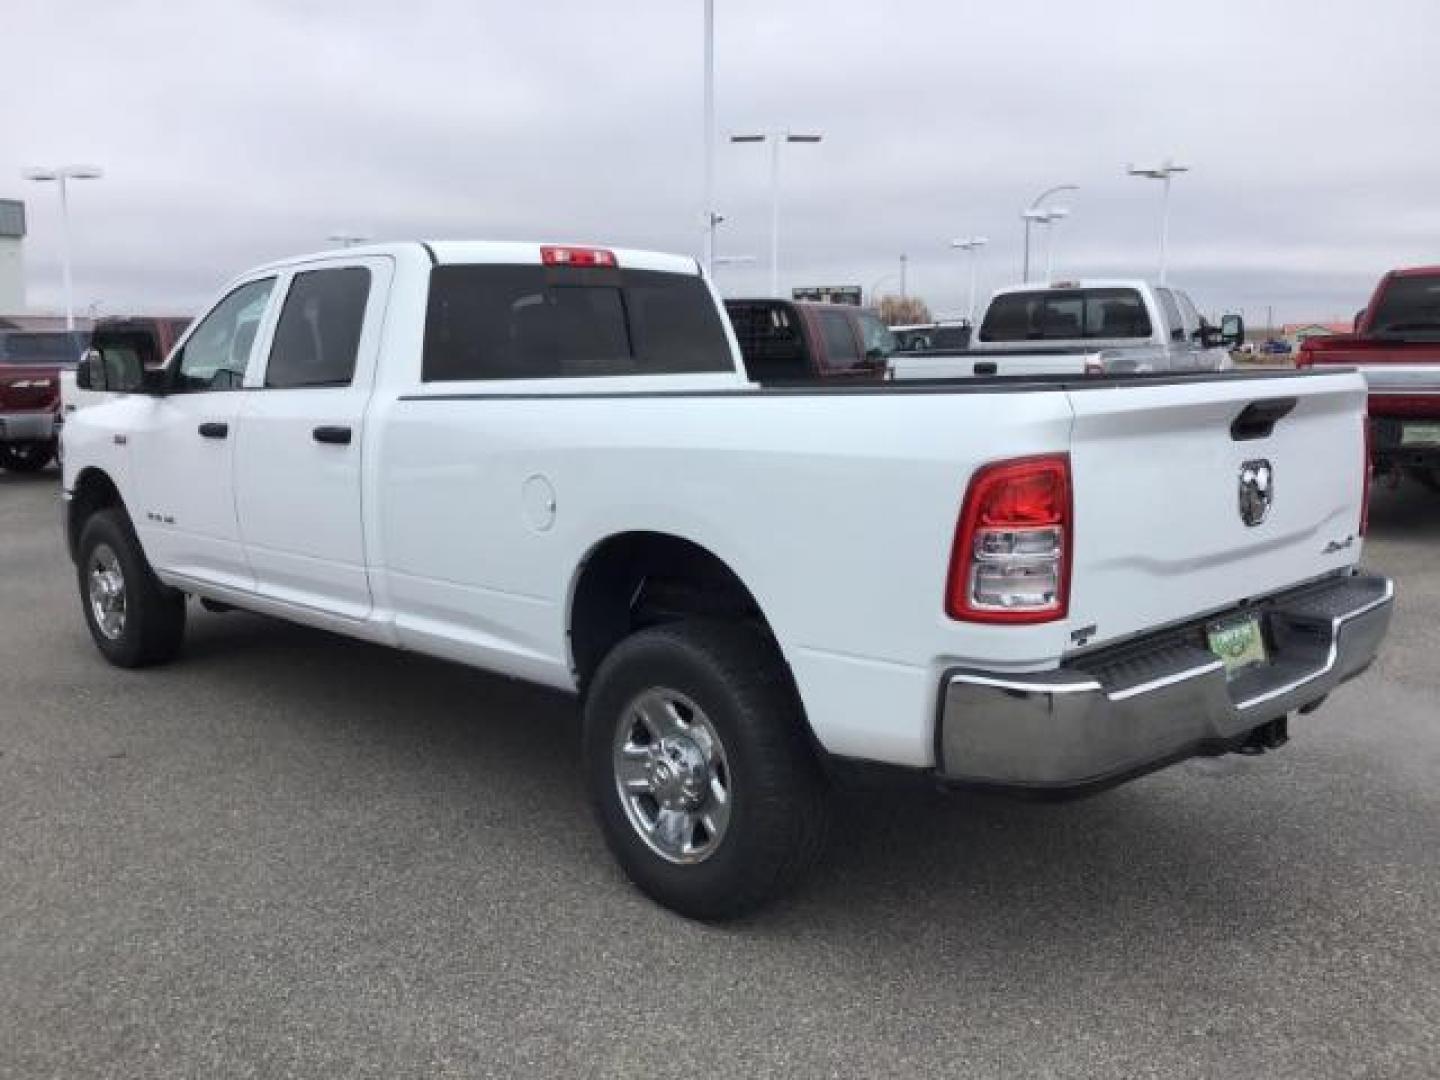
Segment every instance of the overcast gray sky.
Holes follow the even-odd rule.
[[[910,288],[942,312],[963,308],[967,272],[951,236],[988,234],[981,288],[1019,279],[1022,206],[1050,184],[1079,184],[1056,238],[1056,275],[1151,275],[1157,262],[1160,185],[1124,176],[1125,162],[1173,156],[1194,166],[1174,187],[1170,271],[1210,313],[1243,308],[1254,324],[1273,303],[1276,319],[1349,317],[1386,267],[1440,260],[1440,4],[1437,0],[1032,3],[989,0],[716,0],[720,132],[777,126],[824,131],[823,145],[791,147],[783,163],[782,284],[873,284],[909,254]],[[60,306],[59,215],[53,190],[18,179],[25,164],[100,163],[107,175],[72,190],[77,307],[98,301],[103,312],[193,310],[228,277],[268,258],[319,248],[340,227],[381,237],[576,239],[698,253],[701,233],[702,0],[367,0],[363,2],[10,0],[3,7],[4,90],[0,92],[0,195],[28,200],[30,305],[52,311]],[[768,152],[753,145],[719,149],[720,251],[759,255],[758,263],[716,271],[727,294],[763,291],[768,281]]]

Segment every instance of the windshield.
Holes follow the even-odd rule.
[[[995,297],[986,312],[980,331],[980,341],[993,342],[1092,339],[1146,339],[1152,335],[1151,323],[1138,290],[1123,288],[1096,288],[1092,289],[1051,289],[1005,293]]]
[[[1371,323],[1371,332],[1378,334],[1422,334],[1427,337],[1440,336],[1440,276],[1394,277],[1382,294]]]
[[[899,342],[895,334],[874,314],[867,312],[860,312],[859,319],[863,340],[866,359],[887,359],[899,349]]]
[[[88,346],[89,332],[71,331],[0,331],[0,363],[20,365],[31,364],[49,364],[72,365],[77,364],[81,354]]]

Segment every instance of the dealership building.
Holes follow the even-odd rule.
[[[22,315],[26,312],[25,289],[24,252],[23,247],[26,228],[24,203],[18,200],[0,199],[0,318],[9,315]]]

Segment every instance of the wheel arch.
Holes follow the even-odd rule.
[[[67,547],[72,561],[77,561],[79,540],[86,521],[97,512],[110,508],[117,508],[128,513],[118,487],[108,473],[99,467],[88,466],[79,473],[70,492],[66,510],[65,525]]]
[[[625,636],[647,625],[688,616],[752,619],[774,640],[774,631],[754,593],[726,561],[706,546],[679,535],[663,531],[637,530],[612,534],[594,543],[577,565],[568,597],[566,626],[571,667],[582,694],[605,655]]]

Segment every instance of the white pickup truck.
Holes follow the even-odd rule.
[[[89,357],[79,380],[115,397],[74,413],[64,432],[64,518],[85,620],[103,656],[127,668],[170,660],[181,650],[188,598],[259,612],[561,688],[581,698],[585,775],[604,835],[628,875],[653,898],[693,917],[723,918],[751,910],[795,880],[822,844],[829,782],[870,762],[957,784],[1056,794],[1091,790],[1192,755],[1280,745],[1289,713],[1309,710],[1373,660],[1390,619],[1392,583],[1358,569],[1367,494],[1363,379],[1352,373],[1281,372],[761,387],[747,380],[719,301],[692,259],[634,251],[511,243],[443,242],[372,246],[272,263],[232,282],[158,369],[127,371],[125,357]]]
[[[1219,328],[1207,323],[1185,291],[1137,280],[1084,280],[1008,287],[996,291],[988,305],[978,331],[967,348],[894,354],[886,371],[890,379],[950,378],[997,375],[1073,375],[1226,370],[1233,367],[1229,351],[1244,339],[1243,323],[1238,316],[1227,316]]]

